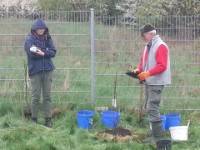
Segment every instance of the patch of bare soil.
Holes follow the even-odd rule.
[[[54,108],[52,111],[52,117],[58,117],[62,112],[61,108]]]
[[[98,136],[106,140],[114,141],[119,142],[124,142],[129,141],[131,140],[140,142],[144,139],[144,135],[138,133],[127,129],[121,128],[123,127],[119,127],[117,128],[111,129],[98,132],[97,136]]]
[[[22,113],[24,113],[24,117],[29,120],[30,118],[31,120],[32,112],[31,114],[31,109],[29,108],[25,108],[24,112]],[[54,108],[52,111],[52,117],[58,117],[62,112],[63,111],[59,108]]]

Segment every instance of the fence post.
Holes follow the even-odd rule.
[[[91,96],[90,100],[91,104],[94,104],[94,72],[95,68],[94,67],[95,57],[94,52],[95,54],[94,43],[94,10],[92,7],[90,10],[91,15],[90,18],[90,26],[91,42],[91,76],[90,74],[91,78],[90,76],[91,82]]]

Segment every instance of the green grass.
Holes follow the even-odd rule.
[[[51,129],[43,126],[44,118],[40,117],[37,126],[30,121],[26,120],[20,116],[20,114],[7,113],[6,115],[1,116],[0,121],[0,140],[2,144],[0,145],[0,149],[5,150],[15,150],[13,149],[28,150],[26,149],[35,150],[45,149],[66,150],[71,149],[80,150],[89,149],[102,150],[131,149],[141,150],[143,149],[152,150],[157,147],[153,144],[144,144],[140,142],[131,141],[127,142],[115,142],[104,139],[97,136],[97,133],[106,129],[108,129],[101,124],[101,116],[99,111],[95,111],[93,128],[88,130],[86,129],[82,129],[77,127],[76,116],[76,112],[82,107],[78,106],[73,109],[67,109],[70,107],[64,107],[61,115],[53,119],[53,128]],[[194,113],[181,113],[181,124],[185,125],[187,119],[191,119],[191,123],[189,129],[189,137],[188,141],[182,142],[172,142],[172,146],[173,150],[188,149],[188,150],[193,149],[198,150],[200,144],[198,140],[199,136],[199,121],[200,115],[199,111]],[[145,120],[142,127],[140,127],[136,115],[133,114],[127,111],[123,111],[125,112],[121,112],[120,121],[120,126],[128,129],[142,134],[148,131],[148,124]],[[165,138],[168,139],[170,138],[169,131],[164,131]],[[81,106],[84,108],[91,109],[84,106]],[[11,109],[8,106],[7,109]],[[2,111],[1,107],[0,111]]]

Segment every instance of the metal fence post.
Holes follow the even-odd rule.
[[[91,80],[91,97],[90,101],[93,105],[94,103],[94,69],[95,71],[94,65],[95,59],[94,52],[95,54],[94,43],[94,9],[92,8],[90,9],[91,15],[90,22],[90,26],[91,42],[91,78],[90,76]]]

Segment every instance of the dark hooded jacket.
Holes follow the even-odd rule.
[[[46,71],[50,71],[55,69],[52,61],[51,58],[55,57],[56,53],[56,50],[53,42],[49,33],[49,31],[47,25],[40,19],[36,19],[33,23],[32,25],[30,34],[27,37],[25,41],[24,48],[28,58],[28,64],[29,76],[31,76],[38,73]],[[44,52],[44,56],[43,57],[36,55],[36,53],[31,52],[30,49],[33,45],[37,47]],[[44,35],[39,37],[36,33],[36,29],[41,29],[39,28],[45,29]]]

